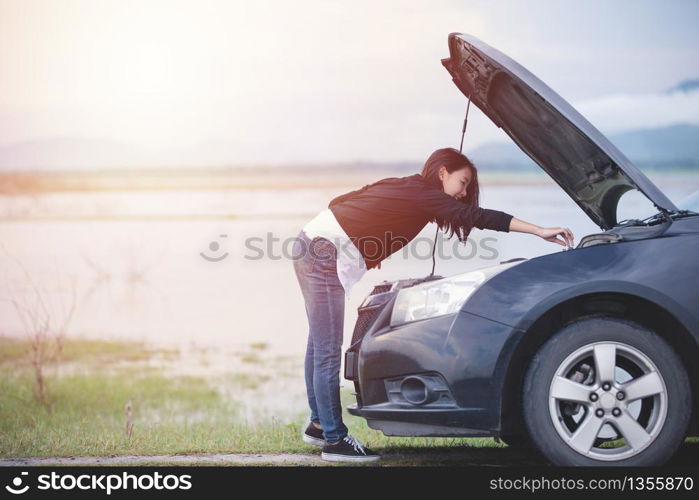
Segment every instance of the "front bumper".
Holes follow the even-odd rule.
[[[399,408],[389,404],[382,404],[360,408],[355,404],[348,406],[349,414],[364,417],[371,428],[382,431],[386,436],[413,436],[436,437],[469,437],[490,436],[490,432],[479,429],[468,428],[469,423],[479,420],[478,410],[472,409],[437,409],[417,411],[409,408]]]
[[[347,409],[353,414],[366,418],[370,427],[381,430],[388,435],[421,436],[477,436],[490,435],[500,428],[500,410],[508,340],[516,330],[510,327],[464,311],[407,324],[393,329],[386,327],[365,337],[355,354],[346,357],[346,361],[354,364],[345,370],[354,373],[357,404]],[[425,382],[427,392],[440,396],[409,401],[403,395],[403,381],[417,378]]]

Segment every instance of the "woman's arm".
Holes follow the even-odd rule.
[[[538,236],[548,241],[557,243],[563,246],[567,246],[572,247],[574,244],[574,234],[567,228],[555,227],[545,228],[529,223],[513,217],[510,222],[509,230],[515,232],[530,233]],[[557,235],[561,235],[563,239],[559,239]]]
[[[557,243],[564,246],[574,246],[574,234],[567,228],[554,227],[550,228],[543,228],[516,218],[509,214],[500,211],[478,207],[459,201],[437,189],[422,189],[414,193],[413,199],[417,206],[426,214],[436,218],[437,222],[444,221],[452,227],[462,227],[466,237],[473,226],[479,229],[489,229],[497,231],[513,231],[534,234],[548,241]],[[562,235],[563,239],[556,238],[558,234]]]

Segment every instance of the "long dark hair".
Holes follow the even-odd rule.
[[[467,195],[457,201],[472,206],[479,207],[479,186],[477,169],[469,159],[454,148],[442,148],[433,152],[426,161],[421,172],[421,173],[427,184],[443,191],[442,182],[439,177],[439,170],[443,165],[449,173],[465,168],[469,168],[472,174],[472,178],[467,189]],[[458,221],[441,220],[435,217],[435,221],[439,225],[440,229],[446,230],[449,238],[456,232],[458,234],[461,241],[465,241],[471,228],[462,228]]]

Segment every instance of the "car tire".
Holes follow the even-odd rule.
[[[675,453],[686,435],[692,406],[690,386],[684,365],[675,350],[656,333],[636,323],[623,319],[608,317],[593,317],[579,320],[564,327],[545,343],[535,355],[525,376],[523,406],[526,427],[533,442],[544,457],[554,464],[566,466],[646,466],[663,464]]]

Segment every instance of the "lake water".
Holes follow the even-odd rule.
[[[31,196],[0,196],[0,335],[23,336],[27,331],[17,307],[31,314],[43,306],[58,325],[72,303],[76,306],[67,331],[70,337],[143,340],[156,345],[233,349],[264,341],[273,352],[300,356],[306,347],[307,323],[303,302],[289,257],[292,240],[309,219],[325,207],[332,197],[360,186],[339,184],[334,188],[193,190],[83,193],[66,192]],[[482,206],[502,210],[540,226],[568,226],[577,238],[599,230],[553,181],[543,176],[525,183],[491,182],[483,177]],[[450,275],[517,257],[531,257],[564,250],[531,235],[474,230],[471,234],[472,244],[455,248],[457,238],[443,241],[444,254],[437,259],[436,274]],[[430,223],[410,246],[411,256],[400,251],[382,264],[382,269],[369,271],[354,289],[345,310],[345,342],[349,341],[359,303],[375,284],[383,280],[425,276],[431,271],[431,244],[436,227]],[[674,201],[699,189],[699,175],[649,175]],[[623,201],[620,218],[650,214],[640,208],[642,197]],[[75,301],[71,299],[70,283],[75,283]],[[217,263],[205,259],[201,254],[213,259],[228,255]]]

